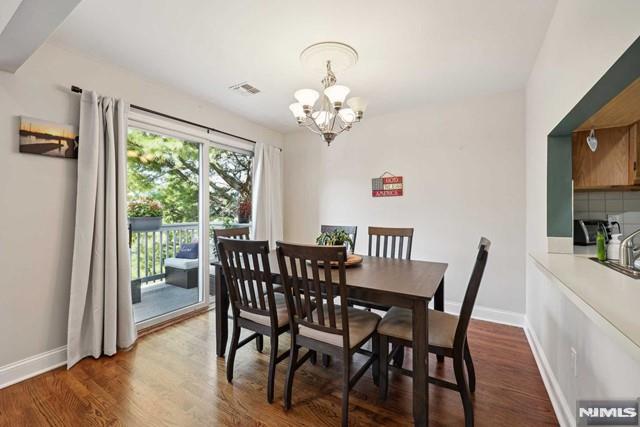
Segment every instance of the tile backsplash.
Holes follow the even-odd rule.
[[[640,228],[640,191],[610,192],[578,192],[574,193],[574,219],[602,219],[607,220],[609,215],[619,215],[623,234],[627,235]]]

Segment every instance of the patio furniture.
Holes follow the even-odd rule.
[[[165,279],[166,283],[172,285],[187,289],[198,287],[199,259],[177,258],[165,258]]]

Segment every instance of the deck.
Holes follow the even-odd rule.
[[[199,302],[199,288],[186,289],[176,286],[168,284],[165,281],[143,286],[141,292],[141,302],[133,305],[134,312],[134,316],[136,323],[150,319]]]

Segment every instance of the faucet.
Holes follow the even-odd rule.
[[[635,250],[633,242],[633,238],[640,235],[640,229],[632,233],[623,240],[620,245],[620,249],[619,264],[624,267],[630,268],[634,269],[634,262],[638,257],[640,250]]]

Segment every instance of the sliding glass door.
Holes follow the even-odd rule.
[[[208,264],[218,259],[212,232],[215,228],[248,227],[251,221],[252,146],[240,145],[235,140],[220,140],[220,136],[152,116],[141,115],[131,111],[128,139],[128,199],[130,230],[131,287],[135,319],[139,328],[153,325],[190,311],[206,307],[213,298],[214,271]]]
[[[131,286],[135,319],[137,323],[162,318],[179,310],[202,302],[204,297],[201,271],[203,267],[200,254],[201,230],[200,221],[201,203],[200,171],[202,144],[142,129],[130,128],[128,138],[128,186],[130,234]]]

